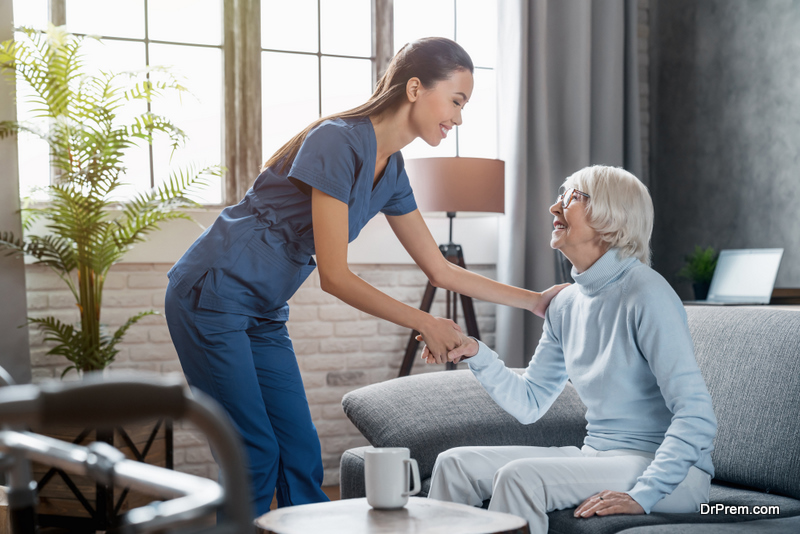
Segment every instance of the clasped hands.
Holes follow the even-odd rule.
[[[424,341],[425,345],[421,357],[428,363],[435,363],[440,364],[448,362],[457,363],[462,360],[473,356],[478,353],[479,346],[476,340],[465,335],[459,325],[449,319],[431,317],[431,319],[415,338],[419,341]],[[539,317],[544,317],[545,312],[551,301],[560,291],[569,286],[569,284],[560,284],[551,287],[541,293],[529,293],[535,297],[527,309]]]
[[[421,358],[430,364],[440,364],[448,362],[457,363],[463,359],[473,356],[477,353],[479,346],[476,340],[465,335],[458,324],[449,319],[441,318],[436,318],[438,328],[444,327],[444,332],[438,329],[436,342],[432,341],[432,337],[424,332],[416,337],[417,341],[424,341],[425,345],[422,352]]]

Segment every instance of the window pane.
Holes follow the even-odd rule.
[[[20,133],[17,138],[18,147],[20,198],[28,197],[37,201],[46,201],[49,197],[40,189],[47,186],[50,182],[49,147],[45,141],[30,133]],[[41,120],[33,123],[40,130],[47,127],[46,121]],[[19,114],[18,106],[18,120],[24,120],[23,116]]]
[[[215,45],[222,44],[223,13],[221,0],[158,0],[148,2],[148,28],[149,38],[155,40],[196,43]]]
[[[67,29],[72,33],[76,33],[106,36],[136,38],[144,39],[144,0],[111,1],[105,0],[66,0],[66,8]]]
[[[154,174],[155,183],[159,184],[166,180],[172,171],[187,169],[191,164],[195,169],[221,164],[222,98],[222,51],[215,48],[154,44],[150,48],[150,64],[168,67],[173,74],[180,77],[180,82],[191,92],[178,95],[171,92],[155,99],[151,106],[152,112],[165,116],[185,132],[188,137],[185,145],[173,152],[168,139],[165,135],[157,135],[153,144]],[[193,197],[198,202],[209,204],[220,204],[222,200],[222,184],[218,178],[200,194]]]
[[[261,0],[261,24],[262,48],[282,50],[291,50],[318,53],[318,21],[317,0]]]
[[[319,66],[317,56],[268,52],[262,52],[262,98],[263,160],[267,159],[278,149],[290,139],[319,117]]]
[[[321,3],[321,52],[327,54],[345,55],[370,57],[372,52],[371,7],[371,0],[327,0]]]
[[[498,157],[497,134],[497,108],[495,71],[487,69],[474,69],[475,87],[471,99],[465,107],[462,115],[463,123],[459,128],[459,155],[466,157],[477,157],[494,159]]]
[[[140,71],[145,68],[145,47],[143,43],[85,38],[82,47],[87,72],[98,75],[100,71],[108,71],[116,73]],[[138,192],[149,189],[151,182],[149,154],[148,144],[143,141],[138,141],[134,147],[129,148],[121,163],[127,169],[121,179],[126,184],[115,191],[113,195],[115,199],[130,198]],[[130,125],[137,116],[147,111],[146,103],[142,101],[129,102],[117,111],[116,125]],[[117,81],[121,84],[132,83],[127,79],[120,76]]]
[[[30,197],[36,200],[47,200],[47,196],[36,189],[46,187],[50,182],[49,149],[47,142],[33,134],[21,132],[18,136],[17,141],[19,164],[20,194],[22,198]],[[35,117],[36,113],[32,110],[41,108],[39,102],[33,99],[35,94],[32,88],[26,83],[18,81],[16,85],[16,105],[17,121],[28,125],[34,129],[44,133],[48,131],[48,123],[47,119]],[[29,41],[25,34],[16,31],[14,37],[17,42]]]
[[[47,0],[13,0],[13,19],[15,27],[20,27],[25,26],[37,29],[45,29],[47,25],[48,10],[47,9]]]
[[[371,72],[372,68],[370,60],[322,57],[322,115],[325,116],[337,112],[348,110],[365,102],[371,94]]]
[[[394,2],[394,48],[397,52],[405,43],[424,37],[436,36],[454,39],[454,0],[403,0]]]
[[[497,22],[497,5],[496,0],[458,0],[457,7],[457,40],[470,55],[475,66],[494,68],[496,58]]]

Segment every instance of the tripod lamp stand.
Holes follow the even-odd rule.
[[[449,157],[445,158],[432,158],[412,159],[405,161],[405,168],[414,191],[417,204],[421,212],[445,212],[449,220],[449,242],[438,247],[448,261],[466,269],[461,245],[453,243],[453,221],[457,212],[468,212],[488,214],[504,212],[504,162],[500,160],[477,158]],[[446,291],[446,316],[457,323],[457,303],[460,298],[468,335],[480,339],[472,298]],[[415,358],[419,343],[416,339],[418,332],[412,330],[398,376],[407,376],[410,372]],[[436,288],[428,281],[420,308],[426,312],[430,312]],[[448,361],[446,369],[455,369],[455,365]]]

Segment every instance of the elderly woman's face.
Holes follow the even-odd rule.
[[[564,253],[574,264],[576,259],[588,254],[593,254],[601,243],[599,235],[589,224],[587,218],[587,204],[589,200],[578,192],[574,192],[571,199],[568,203],[568,207],[564,208],[560,199],[551,206],[549,211],[554,215],[554,227],[551,238],[551,247]]]

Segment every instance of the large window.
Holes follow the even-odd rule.
[[[171,66],[192,93],[180,100],[157,100],[151,110],[170,117],[190,135],[187,147],[170,159],[171,151],[165,139],[156,140],[152,148],[144,144],[128,153],[126,181],[131,184],[124,195],[157,184],[167,176],[170,169],[192,162],[199,165],[221,163],[230,169],[224,180],[248,187],[257,174],[259,164],[315,118],[351,108],[365,101],[373,91],[376,73],[388,60],[376,51],[381,45],[389,57],[408,41],[425,36],[442,36],[457,40],[470,54],[475,65],[475,90],[463,113],[464,124],[438,147],[429,147],[419,139],[403,150],[406,158],[444,156],[498,157],[495,82],[496,0],[248,0],[261,11],[260,42],[252,52],[260,55],[261,79],[261,142],[230,117],[231,99],[237,99],[234,107],[245,111],[258,108],[240,94],[224,94],[223,87],[229,88],[233,62],[224,68],[223,61],[247,53],[240,44],[223,49],[223,34],[240,39],[250,34],[242,20],[222,14],[231,6],[222,0],[13,0],[15,25],[45,29],[48,20],[65,20],[68,31],[100,37],[99,41],[87,40],[88,63],[98,68],[143,69],[147,65]],[[23,134],[19,141],[21,195],[30,196],[37,186],[45,185],[51,180],[46,144]],[[207,204],[231,204],[239,198],[223,198],[226,183],[213,183],[197,200]],[[249,156],[237,167],[232,158],[245,152],[240,143],[253,143],[262,160]],[[24,120],[32,117],[23,94],[19,94],[18,119]],[[234,149],[229,143],[227,156],[222,150],[224,137],[231,139],[238,135]]]
[[[156,137],[152,147],[144,143],[130,150],[125,160],[127,187],[118,191],[118,195],[125,197],[159,183],[168,177],[170,170],[190,164],[201,166],[222,163],[222,0],[62,0],[57,4],[49,0],[13,0],[15,26],[31,26],[37,29],[45,29],[48,21],[59,22],[49,8],[55,4],[58,12],[65,14],[67,30],[73,33],[97,37],[85,39],[86,66],[94,69],[143,70],[149,65],[169,67],[189,90],[188,94],[160,98],[149,105],[153,112],[167,116],[187,133],[188,141],[185,147],[173,153],[167,139]],[[37,198],[36,188],[46,185],[50,179],[47,144],[33,136],[23,135],[19,139],[21,195]],[[208,204],[222,203],[222,184],[217,182],[209,185],[195,200]],[[23,87],[19,87],[17,111],[19,120],[31,120],[32,114]],[[140,110],[128,109],[130,115],[119,117],[124,120],[144,111],[146,104]],[[22,39],[25,35],[18,32],[15,38]]]
[[[267,159],[288,140],[317,118],[354,107],[366,101],[372,92],[372,0],[261,0],[262,70],[262,122],[263,160]]]
[[[498,158],[497,135],[497,109],[495,79],[495,61],[497,34],[497,0],[394,0],[394,38],[395,50],[412,40],[428,36],[448,37],[460,43],[470,55],[475,67],[474,76],[475,84],[471,100],[465,107],[462,115],[463,125],[456,128],[456,135],[447,137],[438,147],[430,147],[419,138],[402,150],[405,158],[458,156],[469,157]]]

